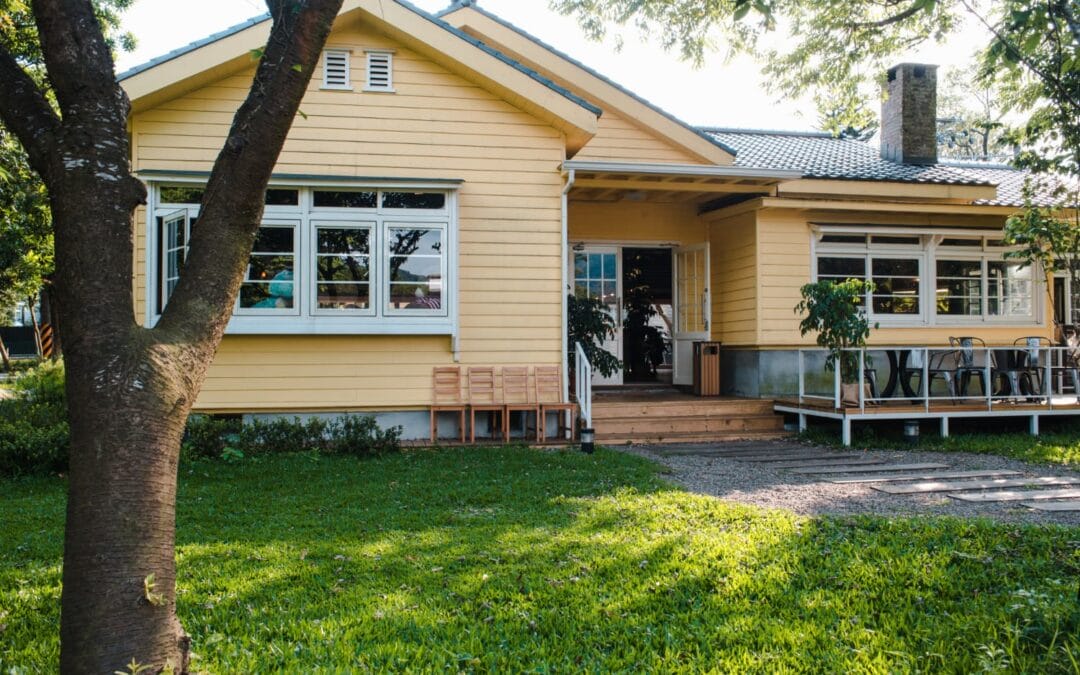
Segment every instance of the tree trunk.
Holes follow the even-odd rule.
[[[2,364],[5,372],[11,372],[11,368],[10,355],[2,336],[0,336],[0,361]]]
[[[35,347],[36,352],[39,358],[43,356],[42,347],[42,339],[41,328],[36,314],[35,313],[35,298],[31,296],[27,300],[34,335]]]

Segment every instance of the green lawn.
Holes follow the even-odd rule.
[[[1080,529],[1000,526],[981,521],[870,518],[810,519],[734,505],[680,491],[659,480],[654,464],[609,450],[590,455],[490,448],[415,452],[374,460],[285,455],[230,465],[218,462],[182,465],[179,507],[179,614],[194,639],[197,669],[215,673],[384,671],[643,672],[751,671],[968,672],[999,669],[1035,672],[1079,672],[1080,652],[1075,593]],[[52,671],[56,663],[63,486],[57,479],[0,482],[0,673]]]

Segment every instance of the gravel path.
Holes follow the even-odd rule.
[[[716,451],[740,449],[759,449],[776,453],[820,450],[822,454],[858,454],[863,457],[886,459],[890,464],[935,463],[949,464],[951,470],[1018,470],[1029,476],[1080,476],[1080,472],[1058,466],[1033,464],[994,455],[891,450],[883,451],[837,450],[812,446],[795,441],[746,441],[733,443],[650,446],[620,446],[615,449],[659,461],[671,471],[667,477],[691,491],[737,502],[784,509],[807,515],[828,514],[840,515],[869,514],[896,516],[925,515],[946,515],[962,517],[986,517],[1001,522],[1024,523],[1051,523],[1080,526],[1080,512],[1048,513],[1031,510],[1016,503],[968,503],[950,499],[943,493],[916,495],[890,495],[872,489],[866,484],[836,484],[821,476],[805,476],[759,463],[741,462],[717,455]]]

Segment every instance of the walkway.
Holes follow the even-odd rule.
[[[1030,464],[997,456],[909,451],[840,451],[789,441],[751,441],[736,443],[629,447],[627,451],[651,457],[668,467],[670,476],[688,489],[735,501],[789,509],[804,514],[841,514],[872,513],[886,515],[926,514],[988,517],[1003,521],[1046,522],[1080,525],[1080,472],[1064,468]]]

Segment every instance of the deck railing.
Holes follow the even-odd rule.
[[[867,408],[886,404],[908,402],[929,412],[932,406],[943,404],[962,404],[992,410],[996,405],[1019,402],[1044,405],[1051,409],[1066,405],[1074,407],[1080,402],[1080,366],[1075,348],[1060,346],[1030,347],[1023,345],[983,347],[907,346],[881,346],[844,350],[856,356],[858,381],[862,386],[851,386],[845,397],[839,367],[828,373],[822,368],[828,351],[821,348],[798,349],[798,399],[800,404],[832,405],[836,409],[858,409],[864,413]],[[818,392],[810,393],[812,379],[816,382]],[[821,391],[823,385],[831,387],[831,392]],[[886,385],[879,373],[884,373],[888,380]],[[911,382],[918,378],[917,389]],[[812,356],[814,366],[807,363]],[[940,391],[934,395],[935,384]]]
[[[591,415],[592,391],[592,368],[587,356],[581,344],[579,342],[575,344],[575,392],[581,418],[584,428],[592,428]]]

